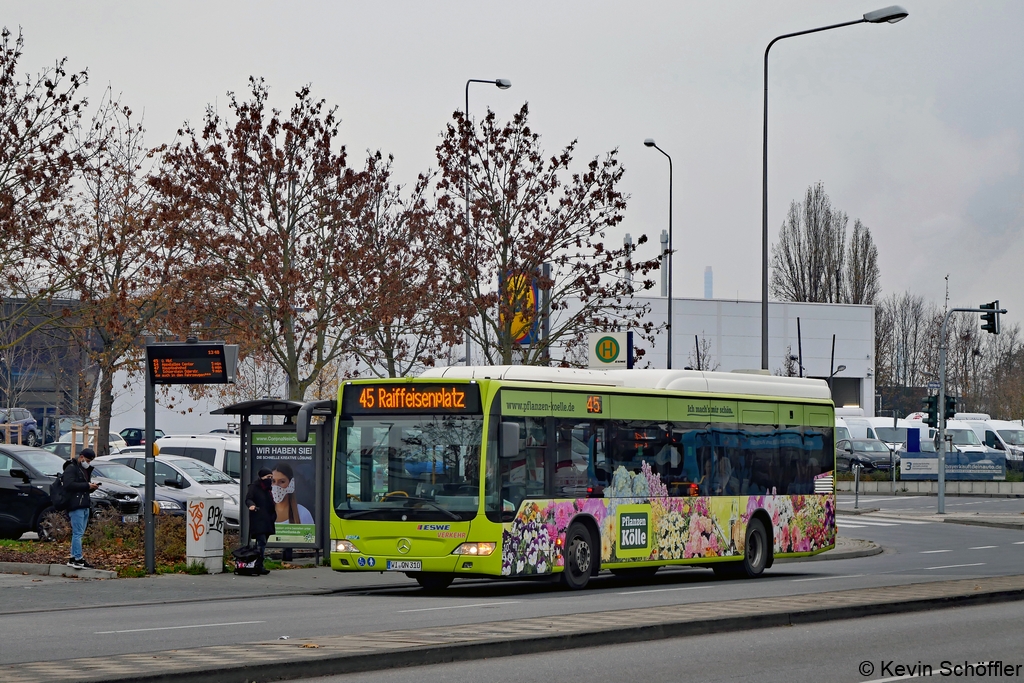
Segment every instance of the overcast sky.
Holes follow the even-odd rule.
[[[170,142],[182,121],[199,122],[208,102],[225,107],[227,91],[244,93],[249,74],[267,78],[276,106],[288,107],[294,90],[305,84],[340,110],[342,139],[357,164],[369,148],[395,154],[398,178],[407,183],[432,165],[440,131],[463,101],[466,78],[510,78],[512,90],[474,84],[470,99],[474,117],[490,106],[505,118],[528,100],[533,124],[549,152],[578,138],[578,162],[618,147],[626,170],[622,188],[630,195],[623,232],[649,235],[651,256],[667,223],[667,163],[641,141],[653,136],[675,162],[676,293],[702,297],[704,266],[713,266],[716,297],[760,299],[762,58],[765,47],[775,35],[858,18],[887,0],[732,2],[317,2],[34,2],[0,2],[4,24],[24,31],[26,46],[21,71],[34,71],[65,55],[71,68],[89,68],[93,102],[109,84],[135,112],[144,112],[151,145]],[[909,289],[941,303],[948,272],[953,305],[974,305],[998,298],[1009,311],[1009,322],[1024,320],[1022,148],[1024,117],[1024,50],[1019,49],[1024,6],[1019,0],[904,0],[909,17],[896,25],[863,24],[780,42],[772,50],[770,88],[769,222],[773,240],[791,200],[801,198],[808,184],[821,180],[836,206],[869,226],[879,248],[883,293]]]

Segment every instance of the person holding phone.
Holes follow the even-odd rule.
[[[99,483],[91,483],[92,460],[97,456],[92,448],[84,448],[78,455],[64,464],[61,477],[64,489],[69,497],[68,510],[72,528],[71,557],[66,565],[76,569],[94,568],[83,558],[82,540],[89,518],[91,504],[90,493],[99,487]]]

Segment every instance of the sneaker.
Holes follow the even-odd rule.
[[[96,567],[83,558],[83,559],[78,561],[79,563],[79,568],[95,569]]]
[[[86,568],[84,559],[77,559],[73,558],[67,562],[67,566],[77,569],[82,569]]]

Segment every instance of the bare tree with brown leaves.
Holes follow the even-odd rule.
[[[20,33],[15,39],[7,28],[0,30],[0,242],[0,298],[4,299],[0,311],[1,344],[5,347],[20,345],[31,335],[53,320],[54,309],[47,302],[66,285],[46,264],[57,248],[51,237],[59,231],[62,203],[66,197],[80,156],[74,137],[86,103],[79,93],[87,80],[86,72],[70,72],[64,59],[34,75],[22,77],[17,73],[25,41]]]
[[[197,320],[212,330],[225,330],[247,350],[265,349],[285,372],[290,399],[301,400],[324,367],[352,348],[350,321],[354,308],[360,306],[353,283],[356,229],[365,199],[361,175],[348,168],[345,147],[337,145],[338,111],[313,98],[307,86],[299,90],[288,113],[270,108],[268,88],[263,80],[252,78],[247,101],[229,93],[230,120],[209,107],[201,130],[186,124],[179,134],[183,139],[166,153],[167,165],[158,185],[168,202],[185,207],[178,217],[181,228],[188,234],[197,263],[205,267],[204,283],[209,294],[207,308]]]
[[[627,199],[618,189],[623,173],[615,151],[589,161],[583,169],[572,170],[575,141],[550,158],[543,151],[540,138],[528,124],[529,107],[525,104],[508,122],[501,124],[491,110],[475,128],[458,111],[444,131],[437,152],[440,173],[437,206],[452,286],[461,292],[453,311],[481,352],[484,362],[494,364],[547,364],[553,348],[570,348],[591,332],[630,328],[648,336],[653,328],[642,320],[648,310],[632,298],[635,292],[653,288],[654,280],[631,277],[646,275],[658,267],[657,259],[635,263],[633,248],[606,245],[607,232],[621,223]],[[547,339],[539,335],[540,301],[549,300],[550,322]],[[471,222],[467,224],[465,208],[467,183],[471,204]],[[544,265],[549,264],[550,276],[544,276]],[[636,245],[646,242],[642,235]]]
[[[141,371],[144,334],[163,331],[163,315],[182,299],[183,270],[191,265],[181,234],[159,220],[156,189],[149,183],[155,162],[152,149],[146,147],[142,123],[136,120],[131,110],[109,97],[109,91],[82,146],[90,151],[81,168],[75,205],[66,220],[69,229],[57,238],[52,267],[67,280],[81,305],[68,312],[65,323],[99,371],[99,449],[105,452],[114,397],[114,374],[123,369],[131,373]]]
[[[461,329],[447,309],[452,303],[454,295],[449,278],[444,274],[442,231],[435,225],[433,212],[427,205],[425,192],[430,178],[421,175],[408,197],[403,197],[402,188],[392,182],[391,157],[384,159],[379,152],[369,156],[365,172],[367,200],[359,232],[356,285],[361,306],[355,310],[351,322],[358,331],[353,352],[374,374],[383,377],[404,376],[422,367],[435,365],[438,358],[460,341]]]

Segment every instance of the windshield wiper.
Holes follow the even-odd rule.
[[[412,503],[414,502],[426,504],[439,511],[445,514],[450,518],[456,521],[462,521],[462,517],[452,512],[435,502],[425,498],[413,497],[409,497],[407,502]]]
[[[344,511],[345,519],[351,519],[364,516],[375,513],[400,510],[410,506],[405,506],[402,508],[371,508],[359,510]],[[450,511],[436,503],[427,499],[419,498],[408,498],[409,502],[425,503],[440,512],[446,515],[451,519],[455,521],[463,521],[462,517]]]

